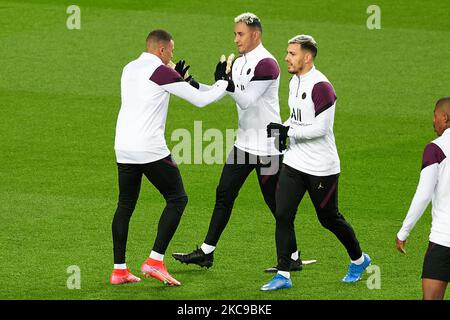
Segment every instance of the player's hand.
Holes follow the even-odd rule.
[[[189,82],[188,79],[190,77],[188,73],[188,69],[190,68],[190,65],[185,66],[185,60],[179,60],[176,64],[174,68],[180,75],[185,81]]]
[[[267,137],[274,137],[277,135],[281,136],[282,137],[287,137],[288,131],[289,131],[289,127],[278,123],[274,123],[272,122],[267,125]]]
[[[406,244],[406,241],[408,240],[403,241],[398,239],[397,237],[396,240],[396,246],[397,250],[403,254],[406,254],[406,252],[404,248]]]
[[[232,52],[228,57],[226,63],[227,61],[226,70],[227,71],[225,71],[228,76],[231,72],[231,68],[233,63],[235,59],[235,56]]]
[[[227,64],[225,55],[222,55],[216,67],[214,74],[215,81],[222,80],[229,80],[227,75],[226,70]]]
[[[200,85],[199,84],[192,76],[193,75],[189,75],[188,70],[190,66],[191,65],[185,66],[185,60],[181,60],[176,63],[175,65],[171,60],[168,65],[168,66],[172,68],[179,73],[182,78],[189,84],[197,89],[199,89]]]
[[[280,152],[286,149],[287,149],[287,141],[289,128],[288,126],[284,126],[281,124],[270,122],[267,126],[267,137],[274,137],[275,139],[275,146]]]
[[[231,67],[232,60],[230,60],[231,54],[227,62],[225,55],[222,55],[220,59],[220,60],[216,66],[216,71],[215,69],[214,75],[215,81],[222,80],[228,81],[228,85],[226,89],[226,90],[230,92],[234,92],[235,90],[234,82],[232,80],[230,76],[231,74],[227,71],[227,67],[230,67],[230,71],[231,69],[230,65]]]

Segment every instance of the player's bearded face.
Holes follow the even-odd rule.
[[[304,64],[304,52],[299,48],[301,47],[297,44],[289,44],[287,49],[287,53],[285,59],[288,68],[288,72],[292,74],[297,74],[303,70]]]

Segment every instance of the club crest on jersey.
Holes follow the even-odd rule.
[[[251,69],[250,67],[247,71],[247,75],[249,75],[251,71]]]
[[[305,91],[302,95],[302,99],[305,99],[306,97],[306,93]]]

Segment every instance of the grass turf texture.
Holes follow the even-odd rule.
[[[81,9],[81,30],[66,29],[68,1],[0,1],[1,102],[0,205],[2,216],[0,279],[3,299],[421,299],[421,267],[429,233],[430,215],[429,208],[413,232],[403,257],[395,250],[394,239],[407,210],[418,180],[422,149],[434,136],[432,128],[432,110],[437,98],[449,94],[450,68],[448,61],[450,31],[447,16],[450,6],[447,1],[377,1],[382,13],[382,30],[366,29],[368,1],[275,2],[271,1],[173,1],[148,1],[76,1]],[[268,293],[258,290],[270,277],[261,271],[275,263],[274,220],[264,203],[254,173],[250,176],[239,195],[230,222],[219,243],[214,267],[208,270],[179,264],[169,256],[173,251],[189,251],[202,242],[210,220],[221,165],[179,165],[190,202],[166,254],[167,269],[184,284],[178,288],[165,287],[155,280],[144,279],[136,285],[110,286],[108,280],[112,265],[111,223],[117,200],[117,177],[113,147],[115,123],[120,104],[120,76],[123,66],[143,52],[145,36],[154,28],[166,28],[173,34],[176,46],[174,60],[185,58],[191,66],[191,73],[202,82],[211,83],[215,64],[222,53],[235,52],[233,41],[233,17],[245,11],[255,12],[263,20],[263,43],[279,61],[281,66],[280,103],[283,120],[288,116],[287,89],[290,76],[283,61],[288,39],[299,33],[312,34],[320,46],[316,66],[327,75],[335,88],[338,96],[335,131],[342,166],[339,201],[341,211],[356,231],[364,251],[368,252],[381,271],[381,290],[369,290],[364,280],[353,286],[340,283],[349,262],[346,252],[333,235],[320,226],[307,195],[300,206],[296,221],[297,238],[304,259],[318,259],[318,263],[293,274],[294,289]],[[137,272],[152,246],[158,220],[164,204],[160,194],[145,180],[130,227],[127,261],[132,271]],[[193,129],[194,120],[203,120],[203,128],[234,129],[237,125],[236,110],[229,96],[202,111],[172,96],[166,129],[166,137],[171,148],[170,133],[177,128]],[[81,269],[81,290],[68,290],[66,267],[77,264]]]

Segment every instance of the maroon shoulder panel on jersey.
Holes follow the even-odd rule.
[[[151,77],[148,79],[150,80],[161,86],[164,85],[177,82],[184,81],[181,77],[179,73],[169,67],[168,67],[164,65],[160,65],[153,73]]]
[[[279,67],[277,63],[274,59],[270,58],[265,58],[261,60],[260,60],[256,66],[255,68],[254,75],[250,81],[272,80],[273,80],[277,79],[280,73]]]
[[[314,85],[312,92],[312,99],[314,104],[315,110],[315,115],[316,117],[323,112],[332,106],[335,102],[337,98],[336,97],[334,89],[330,83],[323,81],[324,82],[319,82]]]
[[[423,154],[422,166],[422,170],[427,167],[435,163],[440,164],[446,157],[444,153],[441,148],[437,145],[433,143],[431,143],[426,146],[424,151]]]

